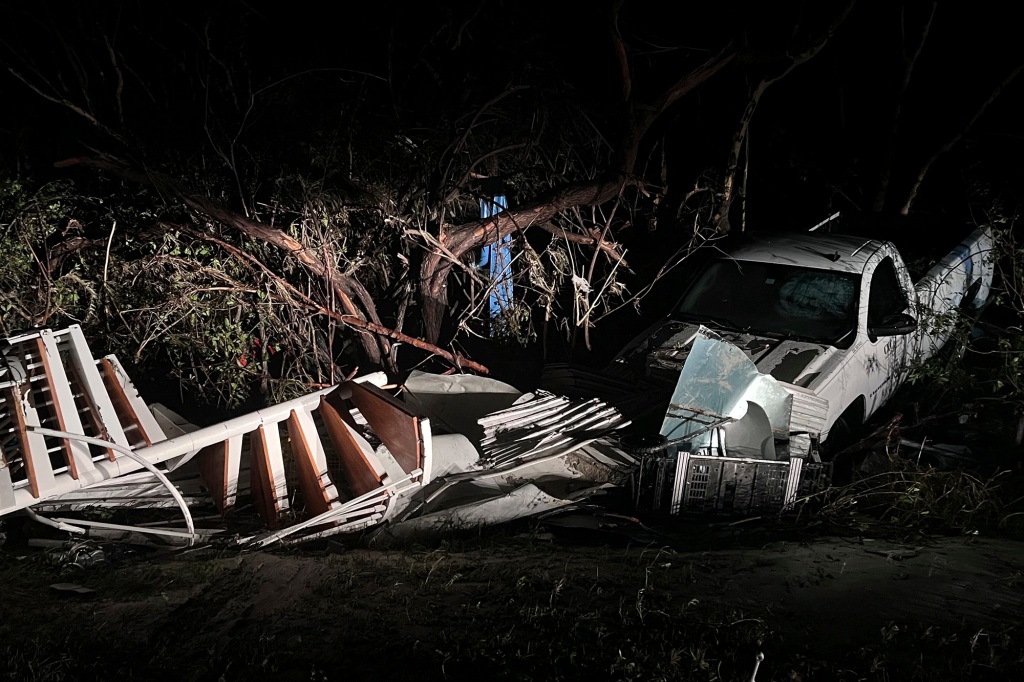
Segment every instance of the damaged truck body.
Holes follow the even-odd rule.
[[[548,373],[545,386],[569,392],[585,387],[621,393],[630,385],[635,396],[616,403],[640,429],[638,503],[642,509],[677,514],[687,511],[743,513],[791,508],[796,500],[829,484],[832,455],[852,442],[859,427],[892,397],[908,377],[912,363],[930,359],[949,339],[953,315],[979,310],[988,298],[993,278],[991,229],[979,227],[914,282],[903,257],[893,243],[853,236],[809,233],[751,234],[727,249],[699,272],[669,315],[629,343],[599,378],[563,368]]]
[[[849,236],[808,233],[752,235],[705,266],[668,317],[637,337],[617,356],[608,371],[654,386],[671,386],[672,396],[660,433],[671,439],[698,438],[697,447],[710,448],[716,431],[702,426],[699,414],[710,414],[733,422],[744,418],[750,405],[770,428],[772,438],[752,444],[749,435],[738,440],[748,449],[760,449],[759,457],[813,456],[817,449],[806,440],[836,447],[890,399],[907,378],[912,363],[930,359],[950,338],[950,313],[980,309],[989,296],[993,275],[991,229],[981,228],[974,231],[914,283],[901,254],[892,243]]]

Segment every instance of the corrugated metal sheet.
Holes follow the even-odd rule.
[[[819,396],[808,390],[794,385],[780,382],[784,389],[793,396],[793,403],[791,421],[791,431],[807,431],[811,433],[820,433],[825,426],[828,410],[828,400]]]
[[[478,420],[484,430],[484,437],[481,443],[483,454],[482,461],[488,466],[497,466],[523,456],[542,456],[579,443],[602,437],[629,424],[617,409],[596,398],[587,400],[573,399],[539,390],[509,408],[494,413]]]

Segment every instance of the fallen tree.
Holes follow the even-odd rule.
[[[148,15],[129,14],[138,31],[114,41],[113,16],[76,17],[89,30],[75,33],[70,14],[38,29],[67,46],[52,62],[30,42],[6,45],[0,63],[49,114],[71,124],[56,167],[82,185],[82,200],[29,240],[25,258],[43,263],[46,311],[11,295],[11,310],[31,323],[64,316],[102,326],[112,346],[129,338],[134,347],[121,355],[142,360],[142,349],[166,344],[162,334],[180,333],[176,351],[198,378],[211,357],[195,362],[188,343],[217,348],[219,364],[245,353],[246,339],[286,338],[296,354],[312,347],[303,377],[334,376],[339,362],[403,368],[394,344],[419,349],[403,365],[417,364],[426,352],[460,369],[485,370],[453,347],[459,336],[496,329],[522,342],[535,337],[540,323],[588,338],[595,321],[639,301],[657,282],[727,224],[714,216],[727,212],[736,193],[737,160],[754,108],[741,115],[724,179],[714,172],[693,183],[692,168],[720,167],[721,158],[692,161],[666,148],[707,131],[677,124],[697,90],[716,84],[718,95],[768,63],[771,84],[817,54],[848,12],[798,19],[808,24],[792,35],[778,31],[788,20],[764,26],[708,16],[692,36],[666,29],[672,48],[653,55],[638,47],[636,30],[649,20],[618,2],[584,19],[600,40],[557,47],[590,60],[579,73],[566,70],[566,54],[519,51],[526,15],[495,24],[488,13],[442,20],[436,35],[415,31],[389,37],[388,71],[368,57],[361,66],[329,66],[315,59],[281,70],[272,59],[256,65],[249,36],[213,16],[206,27],[169,28],[169,41],[146,62],[140,56],[158,30]],[[486,304],[496,280],[476,266],[479,250],[511,238],[515,242],[517,295],[500,326]],[[653,233],[671,192],[686,196],[674,205],[669,242],[641,280],[631,268],[651,254],[628,253],[641,225]],[[482,219],[478,208],[498,195],[509,195],[509,208]],[[152,296],[176,296],[164,311],[138,284],[159,274]],[[601,82],[601,95],[588,101],[578,90],[591,77]],[[202,329],[228,328],[216,344],[206,343]],[[72,221],[83,226],[77,234],[55,238]],[[470,41],[470,34],[486,27],[496,34]],[[232,53],[229,34],[247,49]],[[679,47],[699,36],[699,47]],[[346,349],[358,344],[358,359]]]

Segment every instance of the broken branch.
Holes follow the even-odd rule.
[[[488,368],[459,354],[448,351],[437,346],[376,323],[366,321],[351,315],[340,314],[326,308],[304,294],[253,256],[221,239],[205,234],[183,225],[175,225],[167,224],[168,227],[187,233],[197,238],[217,245],[238,259],[247,262],[263,272],[275,282],[306,306],[335,320],[364,331],[386,337],[418,348],[445,359],[457,367],[469,369],[484,374],[489,374]]]

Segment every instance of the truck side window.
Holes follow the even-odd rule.
[[[877,267],[872,277],[869,296],[868,327],[879,324],[888,316],[902,312],[907,308],[908,303],[891,258],[886,258]]]

